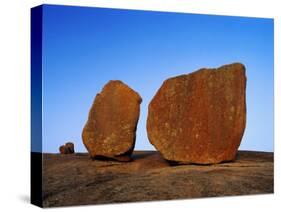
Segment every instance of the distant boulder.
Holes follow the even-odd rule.
[[[71,142],[67,142],[67,143],[59,147],[59,150],[61,154],[71,154],[75,153],[74,146],[75,145]]]

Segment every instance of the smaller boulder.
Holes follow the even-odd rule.
[[[59,150],[61,154],[71,154],[75,153],[74,148],[74,144],[71,142],[67,142],[67,143],[59,147]]]
[[[135,145],[137,125],[140,113],[140,105],[142,100],[139,94],[120,80],[110,80],[103,88],[101,92],[97,94],[91,107],[89,112],[88,119],[83,129],[82,134],[83,143],[88,151],[92,159],[111,159],[125,162],[131,160],[131,155]]]
[[[74,144],[71,142],[67,142],[65,145],[65,146],[68,150],[70,153],[74,153],[75,152],[74,149]]]

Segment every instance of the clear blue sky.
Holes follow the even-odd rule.
[[[68,141],[73,141],[77,151],[82,152],[86,151],[82,143],[81,134],[84,125],[87,119],[89,109],[96,95],[110,79],[120,79],[142,95],[141,113],[137,133],[137,137],[135,149],[139,150],[144,149],[149,150],[154,149],[147,139],[146,128],[147,107],[150,100],[166,78],[194,71],[203,67],[215,67],[234,62],[242,62],[246,67],[247,79],[247,127],[240,148],[244,150],[252,150],[273,151],[274,145],[273,129],[274,115],[273,102],[274,98],[273,81],[274,70],[273,63],[273,19],[185,14],[160,12],[78,7],[44,5],[43,11],[43,152],[57,152],[60,145]]]

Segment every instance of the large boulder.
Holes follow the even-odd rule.
[[[149,140],[162,155],[166,160],[182,163],[212,164],[221,162],[234,160],[244,132],[246,121],[246,78],[244,65],[235,62],[234,64],[226,65],[216,69],[208,69],[204,68],[186,75],[182,75],[165,80],[150,103],[148,108],[147,131]]]
[[[90,110],[87,122],[83,130],[82,135],[83,142],[89,153],[92,158],[109,158],[121,161],[130,161],[130,156],[134,148],[136,136],[136,132],[140,111],[140,105],[142,100],[139,94],[122,82],[118,80],[113,81],[110,81],[105,85],[100,93],[96,95],[94,102]]]

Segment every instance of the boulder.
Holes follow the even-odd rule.
[[[71,142],[67,142],[65,145],[65,146],[68,150],[70,153],[74,153],[75,152],[74,149],[74,144]]]
[[[87,121],[82,132],[82,140],[91,157],[99,159],[113,159],[121,161],[130,161],[130,156],[134,148],[136,136],[136,132],[140,111],[140,105],[142,100],[139,94],[122,82],[118,80],[111,80],[105,85],[100,93],[96,95],[94,102],[90,110]]]
[[[74,149],[74,144],[71,142],[67,142],[67,143],[59,147],[59,150],[61,154],[73,154],[75,152]]]
[[[235,62],[234,64],[226,65],[216,69],[208,69],[204,68],[189,74],[182,75],[165,80],[150,103],[148,108],[147,131],[149,140],[162,155],[167,160],[180,163],[212,164],[234,160],[243,135],[246,123],[246,78],[244,65]]]

